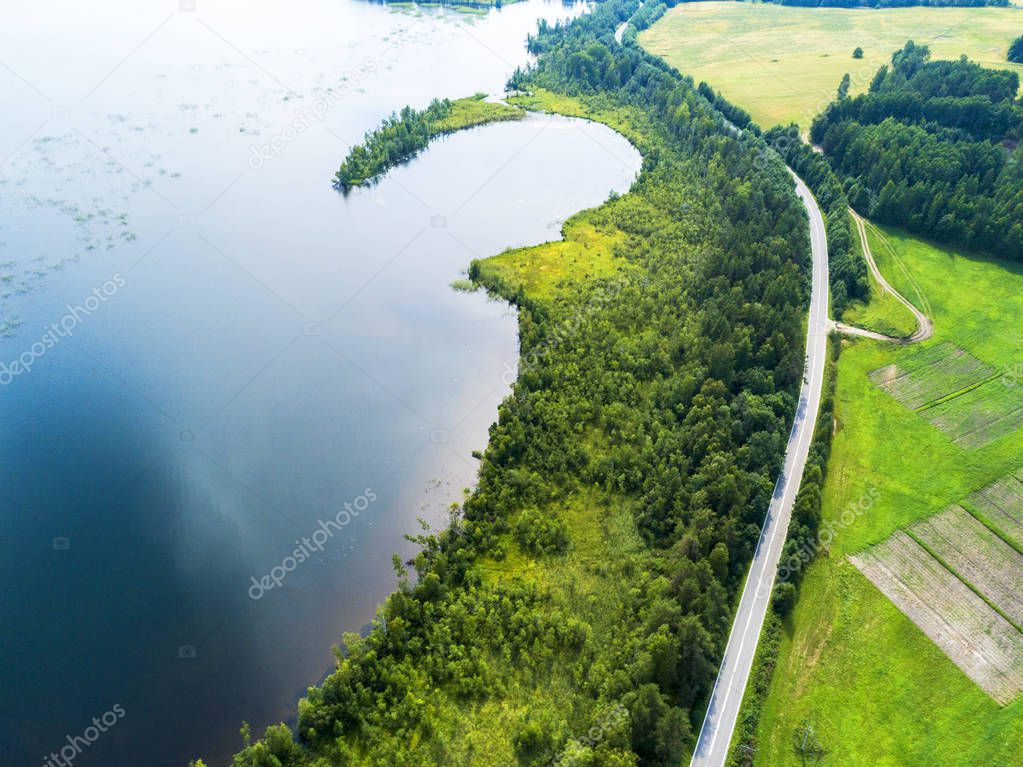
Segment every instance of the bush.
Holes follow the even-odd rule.
[[[527,715],[517,724],[513,739],[513,744],[516,755],[521,764],[532,765],[547,758],[554,749],[555,739],[549,728],[531,716]]]
[[[788,615],[795,603],[797,595],[797,590],[793,583],[789,581],[784,581],[776,584],[774,591],[772,603],[773,608],[779,616],[784,617]]]
[[[860,47],[856,47],[853,52],[852,57],[855,59],[862,59],[864,55],[863,49]]]
[[[1023,63],[1023,36],[1021,36],[1016,38],[1010,46],[1007,56],[1008,61],[1016,63]]]
[[[541,511],[535,509],[524,511],[516,526],[515,531],[517,541],[523,549],[536,555],[559,553],[565,551],[568,547],[569,540],[567,527],[563,520],[545,515]]]

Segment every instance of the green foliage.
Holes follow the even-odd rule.
[[[1014,63],[1023,63],[1023,36],[1019,36],[1013,41],[1008,50],[1007,56],[1007,60]]]
[[[839,319],[849,303],[855,300],[866,300],[869,294],[869,285],[866,263],[857,249],[848,210],[850,202],[842,185],[825,158],[802,141],[797,125],[791,125],[787,128],[775,127],[763,135],[768,144],[783,156],[786,162],[809,185],[824,213],[829,253],[829,272],[832,312]]]
[[[521,547],[528,552],[538,555],[559,553],[563,552],[568,548],[569,542],[568,530],[565,521],[546,515],[537,509],[527,509],[521,516],[515,528],[516,539]]]
[[[504,104],[487,102],[485,93],[453,101],[434,99],[425,110],[417,111],[407,106],[383,121],[380,127],[366,134],[364,142],[352,148],[335,175],[335,186],[344,190],[369,183],[393,167],[410,159],[427,146],[432,139],[440,135],[491,122],[521,119],[523,111]]]
[[[518,723],[512,737],[515,752],[520,764],[529,766],[536,765],[542,765],[553,750],[555,745],[555,736],[548,722],[539,721],[535,716],[525,714]]]
[[[728,101],[718,94],[705,82],[701,82],[698,87],[699,92],[734,125],[739,128],[752,131],[759,136],[760,128],[753,122],[749,113]]]
[[[808,721],[804,720],[793,732],[793,749],[801,758],[803,764],[819,764],[827,753],[823,746],[820,742],[813,727]]]
[[[836,337],[832,337],[829,342],[830,356],[826,370],[822,398],[804,474],[794,504],[786,542],[780,561],[779,581],[773,595],[773,607],[778,616],[784,619],[795,604],[798,589],[807,565],[826,548],[822,544],[819,533],[821,518],[823,491],[834,428],[834,403],[836,384],[837,363],[841,347]]]
[[[243,751],[234,756],[232,767],[286,767],[299,764],[302,754],[300,747],[295,742],[291,731],[285,724],[278,724],[267,728],[262,739],[254,744],[248,745],[248,726],[243,726],[243,736],[246,741],[246,746]]]
[[[936,246],[899,230],[884,228],[885,247],[872,236],[877,264],[896,289],[923,307],[934,320],[935,338],[919,346],[882,344],[866,339],[843,342],[835,400],[836,433],[825,482],[822,529],[833,529],[829,551],[810,563],[799,589],[799,601],[788,619],[770,695],[763,709],[755,764],[771,767],[801,764],[792,749],[791,734],[803,719],[810,719],[830,754],[821,764],[864,765],[897,764],[954,767],[1013,764],[1023,747],[1023,723],[1018,704],[1003,707],[994,702],[847,560],[847,555],[884,540],[896,530],[930,516],[1023,464],[1023,431],[1006,436],[979,450],[961,450],[945,435],[878,388],[867,375],[887,363],[903,364],[924,350],[951,343],[999,370],[1009,370],[1020,358],[1018,319],[1023,313],[1023,264],[973,257],[961,250]],[[861,511],[866,507],[849,525],[849,509]],[[852,718],[861,723],[854,729],[844,725]],[[863,738],[861,732],[875,733],[877,737]]]
[[[851,80],[850,75],[846,72],[841,81],[837,93],[837,98],[840,102],[848,97]]]
[[[751,767],[756,750],[757,734],[762,708],[767,697],[777,662],[781,639],[781,624],[794,607],[798,598],[798,586],[802,579],[805,567],[822,549],[818,532],[821,518],[823,489],[834,430],[834,402],[837,377],[837,365],[841,347],[837,338],[832,337],[822,399],[809,456],[795,504],[781,561],[782,568],[772,596],[772,607],[765,621],[729,755],[727,767]]]
[[[726,767],[752,767],[757,744],[757,733],[763,704],[768,694],[777,662],[782,633],[782,624],[776,612],[769,611],[765,620],[750,677],[739,714]]]
[[[852,57],[855,59],[861,59],[864,57],[864,53],[862,47],[857,46],[852,53]]]
[[[1019,80],[1015,72],[985,69],[963,58],[955,62],[931,61],[929,49],[911,42],[893,55],[891,67],[881,67],[867,94],[834,102],[812,123],[811,138],[822,146],[836,171],[846,178],[850,201],[860,212],[883,223],[897,224],[942,242],[1023,258],[1023,171],[1001,144],[1018,141],[1023,135],[1023,109],[1015,101]]]

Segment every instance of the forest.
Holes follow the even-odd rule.
[[[849,202],[842,184],[825,158],[802,140],[798,126],[792,125],[786,128],[776,126],[763,135],[765,140],[810,187],[825,216],[829,257],[829,275],[832,315],[839,319],[851,302],[858,300],[864,301],[869,298],[869,285],[866,263],[855,247],[853,230],[849,212]]]
[[[820,146],[843,183],[851,204],[862,214],[882,223],[898,225],[935,240],[1015,259],[1023,259],[1023,175],[1013,152],[1023,131],[1023,110],[1017,101],[1018,77],[1014,72],[985,69],[963,57],[957,61],[931,61],[929,48],[910,42],[876,73],[867,93],[853,98],[841,94],[812,124],[811,139]]]
[[[854,246],[852,225],[848,211],[849,202],[842,185],[826,159],[804,142],[797,125],[777,126],[764,133],[747,112],[718,94],[706,82],[700,82],[697,91],[737,128],[763,137],[768,147],[779,154],[790,167],[807,183],[825,214],[829,256],[829,274],[831,309],[834,318],[841,318],[844,311],[852,302],[868,300],[870,287],[865,262]],[[768,161],[765,155],[760,162]]]
[[[408,106],[384,120],[378,128],[367,133],[362,144],[353,146],[335,175],[334,185],[343,190],[370,183],[388,170],[412,158],[438,136],[463,129],[497,121],[521,119],[524,115],[523,110],[504,104],[485,101],[486,93],[455,100],[434,99],[426,109],[418,111]]]
[[[588,258],[607,265],[600,278],[574,272],[556,284],[537,283],[537,263],[556,256],[561,243],[550,243],[472,263],[472,280],[518,305],[522,367],[481,457],[478,484],[444,528],[416,538],[423,550],[411,563],[394,562],[401,582],[365,636],[345,635],[336,670],[300,702],[297,729],[277,724],[235,756],[236,767],[351,764],[393,767],[441,764],[587,765],[594,767],[676,765],[690,753],[729,628],[734,598],[752,554],[782,459],[803,370],[802,325],[808,291],[809,251],[805,215],[781,160],[752,132],[736,136],[691,81],[632,44],[616,44],[614,28],[636,10],[637,0],[610,0],[570,23],[541,27],[529,42],[539,59],[510,82],[530,104],[607,122],[634,142],[645,161],[631,192],[576,216],[564,226],[569,246],[583,229]]]

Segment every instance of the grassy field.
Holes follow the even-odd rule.
[[[871,286],[869,302],[856,301],[847,307],[842,317],[843,322],[894,337],[909,337],[917,328],[916,319],[905,306],[896,299],[893,294],[885,291],[868,269],[868,278]],[[867,231],[868,242],[872,252],[879,250],[882,246],[872,228],[868,226]],[[854,236],[854,245],[856,252],[863,258],[862,248],[859,236]]]
[[[765,128],[794,121],[806,129],[813,117],[832,100],[843,74],[850,73],[853,94],[865,91],[879,66],[889,61],[892,53],[910,39],[930,46],[935,58],[957,58],[964,53],[986,66],[1012,69],[1023,74],[1023,66],[1008,63],[1005,58],[1009,43],[1023,32],[1023,8],[996,8],[810,9],[764,3],[698,2],[676,5],[661,21],[639,35],[640,44],[698,81],[705,80],[728,99],[750,112],[754,120]],[[853,59],[852,52],[859,45],[865,53],[861,60]]]
[[[1015,763],[1023,743],[1023,699],[1002,708],[971,681],[845,558],[885,539],[896,530],[937,513],[1023,465],[1023,431],[1017,431],[977,450],[963,450],[918,414],[902,406],[868,379],[868,372],[913,357],[917,350],[860,339],[846,342],[839,366],[836,402],[837,427],[824,495],[824,517],[837,531],[830,551],[808,568],[796,608],[786,622],[772,687],[762,713],[756,764],[766,767],[798,766],[792,745],[793,732],[803,719],[810,720],[829,755],[825,763],[876,767],[932,764],[953,767]],[[1014,368],[1023,358],[1017,319],[1023,312],[1023,267],[979,259],[927,244],[893,229],[874,232],[891,246],[875,248],[881,270],[904,295],[929,303],[935,323],[935,336],[927,345],[951,343],[1000,371]],[[842,514],[850,504],[874,497],[867,512],[843,523]]]

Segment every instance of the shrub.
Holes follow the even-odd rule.
[[[569,541],[567,527],[563,520],[546,515],[537,509],[524,511],[515,528],[516,538],[521,547],[529,552],[537,555],[558,553],[567,550]]]
[[[1023,63],[1023,36],[1018,36],[1010,46],[1007,56],[1008,61],[1016,63]]]

